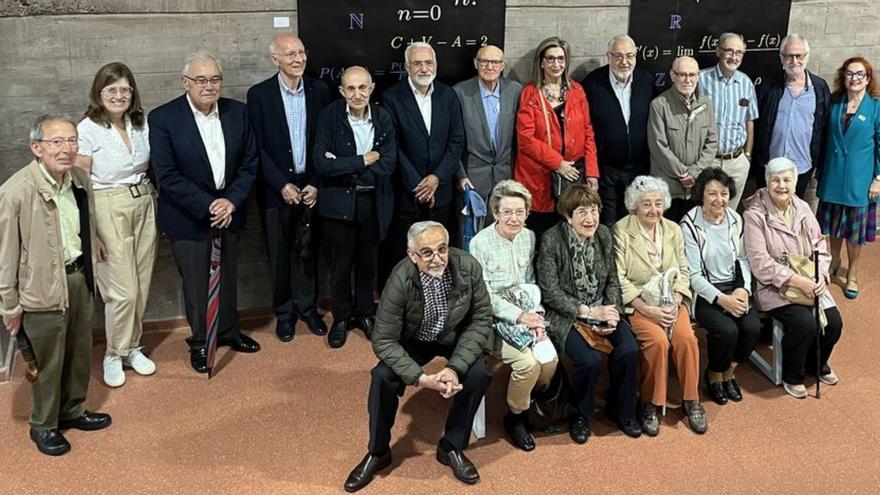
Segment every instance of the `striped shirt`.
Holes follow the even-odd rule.
[[[304,173],[306,169],[306,106],[303,80],[300,79],[298,88],[292,90],[287,87],[279,72],[278,78],[280,90],[284,107],[285,115],[290,135],[294,171],[297,175]]]
[[[699,84],[700,90],[711,99],[715,112],[715,117],[719,134],[719,141],[718,154],[725,154],[731,153],[745,146],[747,137],[746,123],[758,119],[757,99],[754,85],[747,75],[737,70],[729,80],[725,80],[721,68],[717,65],[700,71]]]

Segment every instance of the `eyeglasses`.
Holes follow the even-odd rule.
[[[292,59],[296,58],[305,59],[307,58],[308,54],[307,50],[303,49],[299,49],[301,50],[292,51],[282,54],[275,54],[278,56],[288,59]]]
[[[742,57],[746,51],[737,49],[730,48],[722,48],[721,51],[730,56]]]
[[[508,220],[514,217],[521,220],[527,217],[528,213],[525,209],[509,210],[499,210],[499,216],[504,220]]]
[[[784,61],[792,61],[790,60],[800,61],[804,60],[809,54],[809,52],[802,53],[789,53],[791,54],[783,53],[780,54]]]
[[[435,63],[433,60],[427,60],[425,61],[416,61],[410,62],[406,65],[408,65],[417,69],[426,68],[430,68],[434,67]]]
[[[216,76],[209,78],[202,77],[200,76],[195,78],[185,75],[183,75],[184,78],[193,82],[196,86],[201,87],[206,87],[209,83],[215,86],[219,86],[222,82],[223,79],[222,76]]]
[[[868,76],[866,72],[862,71],[853,72],[849,71],[845,71],[843,76],[847,79],[859,81],[866,79]]]
[[[55,149],[59,149],[66,144],[73,148],[78,148],[78,138],[71,138],[67,139],[59,138],[55,138],[50,140],[43,139],[35,140],[38,142],[44,143]]]
[[[592,206],[588,207],[579,207],[572,212],[572,216],[583,217],[589,215],[597,215],[599,212],[599,208],[596,206]]]
[[[448,255],[449,249],[446,245],[438,247],[436,251],[427,248],[414,252],[424,261],[431,261],[436,255],[442,258]]]
[[[555,65],[553,64],[564,65],[565,63],[565,56],[544,56],[543,58],[545,62],[549,65]]]
[[[112,88],[105,88],[101,90],[102,94],[114,96],[129,96],[133,93],[133,89],[130,87],[114,87]]]
[[[625,60],[632,61],[636,59],[636,53],[618,53],[608,52],[607,55],[612,58],[615,62],[619,63]]]
[[[673,70],[672,73],[676,76],[682,79],[696,79],[700,76],[699,75],[698,73],[686,73],[680,72]]]
[[[504,60],[497,60],[479,59],[478,57],[477,61],[480,67],[484,67],[483,68],[491,66],[494,67],[499,67],[504,64]]]

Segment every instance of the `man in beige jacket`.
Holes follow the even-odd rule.
[[[84,403],[89,381],[92,340],[94,281],[93,277],[95,236],[93,217],[94,209],[88,174],[73,166],[78,146],[77,130],[73,122],[59,116],[40,116],[30,130],[29,148],[36,158],[0,186],[0,311],[4,326],[13,336],[24,331],[40,371],[31,386],[33,403],[30,436],[40,452],[49,455],[62,455],[71,449],[59,429],[99,430],[111,424],[110,415],[85,411]]]

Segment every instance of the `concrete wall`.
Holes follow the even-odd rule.
[[[147,110],[180,94],[179,72],[184,55],[199,48],[216,52],[224,66],[224,95],[242,100],[248,87],[274,72],[266,56],[267,44],[275,31],[272,22],[274,16],[289,16],[292,28],[297,27],[296,0],[192,0],[147,2],[131,0],[74,0],[48,1],[0,0],[0,82],[0,182],[30,160],[22,139],[30,122],[39,113],[50,111],[80,116],[86,107],[86,93],[96,68],[112,60],[125,61],[135,72]],[[569,40],[574,50],[574,75],[579,78],[602,63],[607,39],[627,29],[629,0],[507,0],[506,50],[511,76],[528,80],[531,68],[528,54],[542,38],[554,34]],[[843,1],[793,0],[790,30],[802,33],[812,41],[811,69],[827,78],[842,60],[857,53],[880,63],[880,44],[874,31],[880,20],[880,0]],[[270,304],[264,252],[256,215],[252,215],[242,248],[239,289],[242,307],[266,307]],[[179,280],[166,242],[162,242],[148,314],[149,320],[181,316],[183,311]]]

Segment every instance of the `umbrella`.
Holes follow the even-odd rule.
[[[207,345],[207,355],[208,377],[212,379],[217,341],[219,322],[219,313],[221,278],[221,269],[220,271],[222,248],[221,235],[219,229],[213,229],[212,234],[212,242],[210,258],[209,281],[208,291],[206,321],[207,333],[206,337]]]

